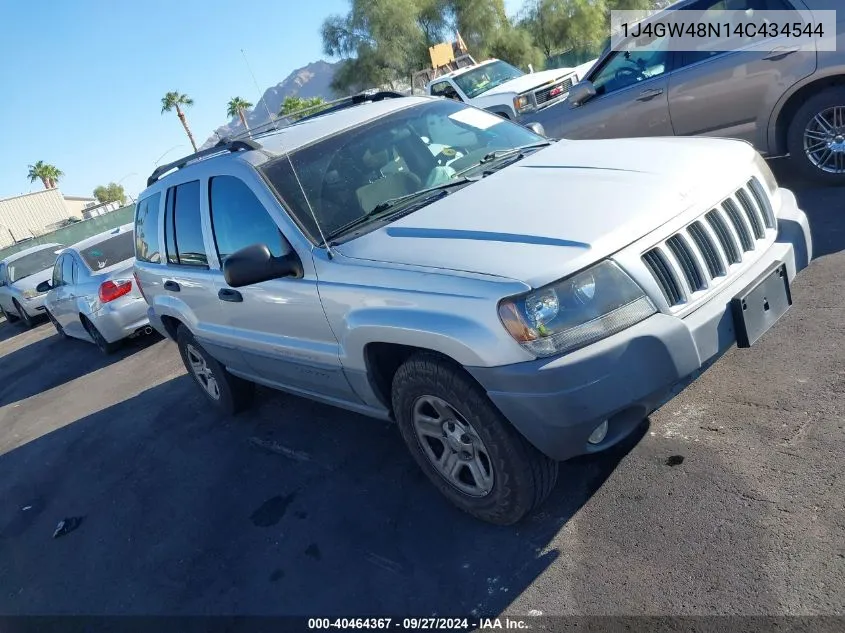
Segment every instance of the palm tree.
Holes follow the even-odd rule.
[[[192,134],[186,121],[185,116],[180,106],[193,106],[193,100],[185,94],[180,93],[177,91],[168,92],[161,100],[162,107],[161,113],[169,112],[175,109],[176,113],[185,130],[191,144],[195,152],[197,152],[197,148]]]
[[[254,105],[239,97],[232,97],[227,105],[227,115],[231,118],[238,115],[245,128],[249,133],[249,128],[244,113],[244,111],[252,107]]]
[[[36,179],[40,179],[46,189],[56,188],[59,179],[64,176],[63,172],[53,165],[45,163],[42,161],[38,161],[33,165],[29,165],[29,170],[28,175],[30,182],[34,182]]]

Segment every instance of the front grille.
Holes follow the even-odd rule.
[[[723,280],[735,273],[767,241],[774,238],[776,220],[768,195],[755,177],[723,202],[642,255],[642,259],[671,308],[689,302],[692,295],[701,296]]]
[[[567,78],[562,81],[536,91],[535,92],[535,97],[536,105],[539,106],[547,102],[553,98],[557,98],[562,95],[567,93],[570,89],[572,85],[572,78]],[[552,97],[550,95],[551,91],[557,87],[561,87],[561,92]]]

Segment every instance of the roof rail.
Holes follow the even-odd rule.
[[[400,98],[406,96],[402,94],[394,91],[378,91],[376,92],[365,92],[331,102],[330,107],[326,108],[300,118],[297,122],[305,121],[334,112],[358,105],[365,102],[375,102],[390,98]]]
[[[179,169],[194,161],[214,155],[224,153],[230,153],[260,149],[262,146],[257,142],[250,140],[227,140],[225,138],[212,147],[197,152],[167,164],[156,167],[156,168],[146,181],[148,187],[158,181],[162,175],[174,169]]]

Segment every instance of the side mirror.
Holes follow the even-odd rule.
[[[525,126],[537,135],[545,137],[546,135],[543,125],[537,122],[530,122]]]
[[[595,96],[597,94],[595,87],[591,81],[587,80],[584,80],[571,87],[567,100],[575,106],[579,106]]]
[[[223,263],[223,273],[226,283],[232,287],[240,287],[275,279],[290,277],[301,277],[303,273],[301,262],[289,244],[285,240],[286,253],[279,257],[273,256],[266,244],[255,244],[245,247],[226,257]]]
[[[52,287],[49,281],[45,280],[36,286],[36,291],[39,293],[45,293],[49,291]]]

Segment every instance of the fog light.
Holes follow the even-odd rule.
[[[607,433],[608,427],[608,421],[604,420],[599,426],[598,425],[589,437],[587,441],[592,444],[598,444],[602,442],[605,438]]]

